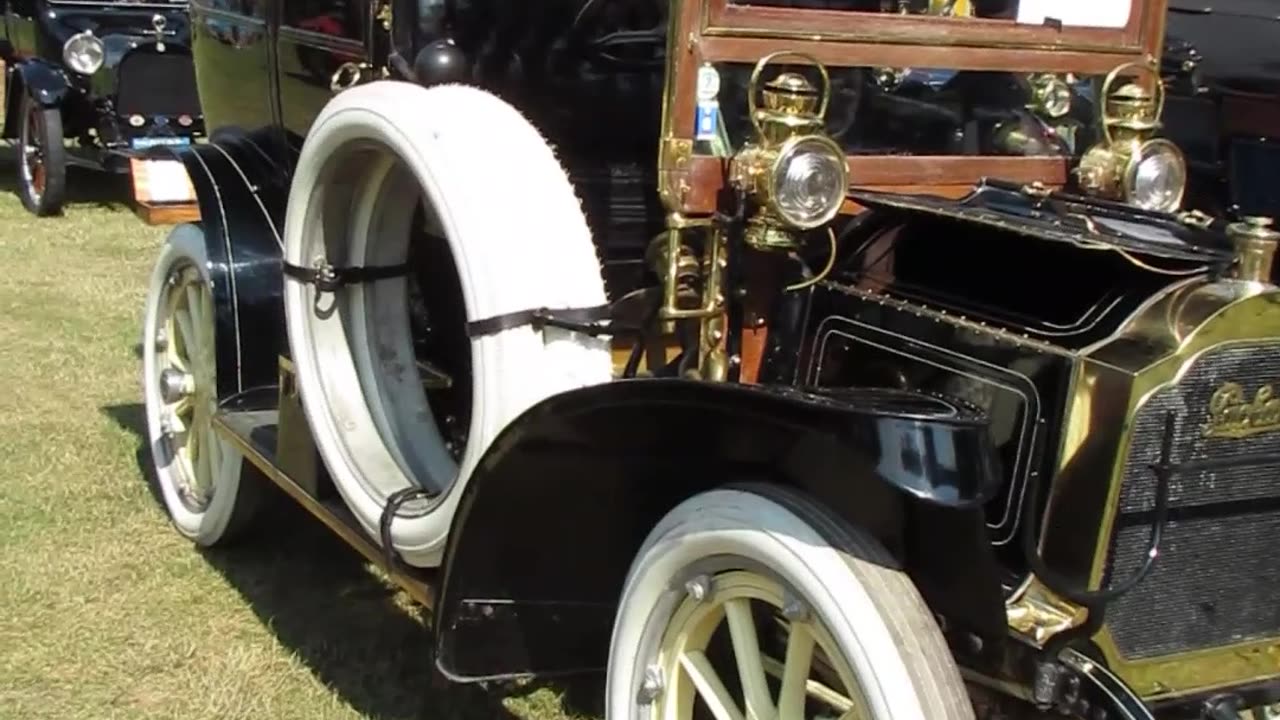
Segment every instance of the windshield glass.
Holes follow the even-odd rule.
[[[944,68],[831,67],[832,92],[825,130],[852,156],[1072,156],[1094,139],[1094,83],[1102,79],[1094,76],[1046,75],[992,71],[960,71]],[[712,64],[722,78],[719,102],[725,151],[739,147],[753,136],[746,95],[753,64],[728,62]],[[1036,89],[1047,77],[1060,84],[1051,113],[1035,104]],[[815,72],[802,66],[787,66],[787,70],[806,75],[816,87],[822,82]]]

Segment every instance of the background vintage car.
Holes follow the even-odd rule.
[[[1280,4],[1272,0],[1171,0],[1167,26],[1165,73],[1171,92],[1166,116],[1167,132],[1186,151],[1192,174],[1189,205],[1217,214],[1229,211],[1239,215],[1280,216]]]
[[[43,0],[0,0],[0,57],[5,63],[6,103],[3,134],[17,145],[20,159],[18,190],[28,210],[39,215],[58,213],[65,197],[66,165],[75,164],[121,172],[130,171],[129,158],[147,156],[155,148],[184,145],[203,135],[203,120],[189,51],[190,29],[185,2],[147,2]]]

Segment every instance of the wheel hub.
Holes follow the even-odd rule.
[[[175,403],[192,395],[195,391],[195,383],[192,376],[174,368],[166,368],[160,373],[159,386],[161,397],[168,403]]]

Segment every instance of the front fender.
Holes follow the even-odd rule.
[[[1004,633],[1003,602],[995,562],[986,543],[981,505],[998,483],[982,415],[953,405],[944,413],[930,396],[871,390],[843,390],[821,395],[785,388],[704,383],[673,378],[614,382],[554,396],[521,415],[496,440],[467,485],[451,531],[435,625],[438,665],[447,676],[467,680],[599,670],[605,661],[614,614],[628,568],[647,533],[665,513],[692,494],[743,480],[773,482],[803,491],[877,537],[899,559],[935,610],[996,642]]]
[[[23,90],[44,107],[54,107],[62,103],[70,89],[70,82],[62,69],[42,59],[34,58],[23,61],[14,68],[20,79]]]

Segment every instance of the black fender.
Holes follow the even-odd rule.
[[[9,81],[5,90],[6,103],[3,136],[7,138],[17,137],[19,110],[22,94],[29,94],[41,105],[47,107],[59,106],[66,98],[71,86],[69,80],[61,69],[39,57],[16,62],[11,65],[6,62],[6,75]]]
[[[195,190],[206,240],[215,305],[219,399],[223,399],[253,389],[277,384],[279,357],[287,348],[282,293],[283,222],[288,190],[288,175],[280,164],[268,132],[257,135],[246,133],[220,133],[212,142],[174,151],[184,165]]]
[[[48,61],[38,58],[30,58],[16,65],[15,70],[22,83],[22,89],[43,106],[52,107],[61,104],[71,89],[71,83],[62,69]]]
[[[678,379],[637,379],[594,386],[550,397],[516,418],[493,443],[463,491],[446,550],[441,589],[434,622],[437,664],[445,676],[465,681],[603,670],[616,607],[629,568],[646,535],[665,513],[689,496],[723,485],[747,481],[776,483],[803,492],[879,539],[909,573],[934,611],[947,617],[949,627],[999,642],[1005,633],[1003,596],[996,562],[985,535],[982,505],[999,483],[982,413],[938,398],[903,391],[835,390],[818,394],[787,387],[709,383]]]

